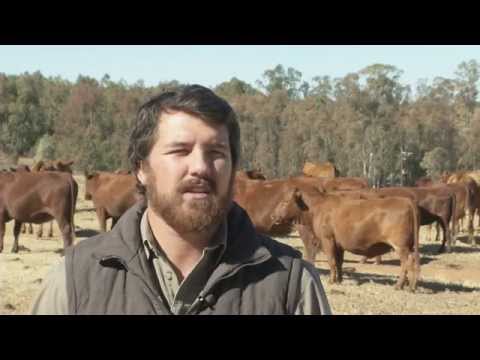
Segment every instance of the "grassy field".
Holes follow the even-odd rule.
[[[399,271],[399,260],[393,252],[383,257],[383,264],[377,265],[371,263],[359,264],[359,256],[346,253],[344,282],[340,285],[328,285],[328,265],[323,254],[318,255],[315,264],[318,270],[332,309],[335,314],[480,314],[480,247],[474,248],[465,243],[467,236],[460,236],[453,253],[436,255],[439,243],[425,241],[425,229],[421,228],[421,278],[417,292],[413,294],[406,291],[395,291],[393,286],[397,279]],[[31,303],[49,269],[61,259],[57,251],[63,247],[56,223],[54,227],[54,237],[50,239],[37,239],[36,235],[22,234],[20,238],[20,252],[16,254],[10,253],[13,240],[13,221],[7,224],[4,252],[0,256],[0,314],[27,314]],[[84,176],[75,176],[79,186],[79,193],[75,217],[76,233],[76,243],[96,233],[99,228],[92,202],[84,200]],[[303,251],[301,239],[296,237],[277,239]]]

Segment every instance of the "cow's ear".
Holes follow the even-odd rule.
[[[84,173],[85,177],[87,180],[92,178],[97,174],[96,172],[90,173],[89,174],[88,170],[84,170]]]
[[[304,203],[303,197],[301,193],[297,188],[294,194],[294,198],[297,205],[302,211],[308,211],[309,209],[305,202]]]

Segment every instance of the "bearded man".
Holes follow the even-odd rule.
[[[142,105],[133,124],[128,151],[129,161],[138,181],[137,187],[147,201],[135,205],[122,216],[111,231],[85,240],[66,250],[64,260],[50,273],[32,308],[32,314],[326,314],[330,314],[330,309],[316,269],[301,258],[301,254],[292,248],[256,232],[246,212],[233,202],[233,187],[240,154],[240,131],[236,116],[230,105],[207,88],[197,85],[190,85],[154,97]]]

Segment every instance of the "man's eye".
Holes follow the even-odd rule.
[[[186,155],[190,152],[188,150],[184,149],[175,149],[177,150],[173,150],[169,152],[171,154],[182,155]]]
[[[211,152],[212,155],[217,158],[222,158],[226,157],[226,154],[224,152],[215,150]]]

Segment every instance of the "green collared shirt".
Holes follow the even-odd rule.
[[[223,222],[215,234],[210,243],[203,251],[200,259],[188,276],[181,282],[180,282],[172,264],[154,237],[149,224],[146,210],[141,218],[140,229],[142,239],[149,262],[153,265],[164,297],[170,309],[173,314],[185,314],[189,309],[206,283],[211,274],[219,262],[226,248],[227,223]]]

